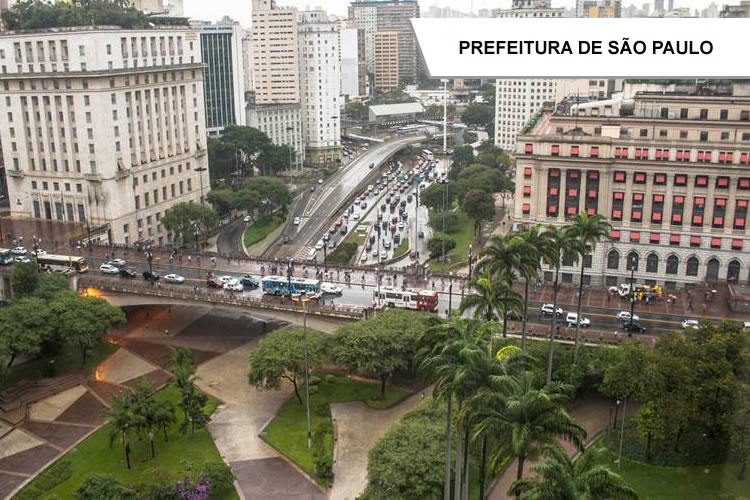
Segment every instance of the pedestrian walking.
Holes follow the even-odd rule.
[[[187,256],[188,262],[189,265],[191,262],[191,256],[189,255]]]

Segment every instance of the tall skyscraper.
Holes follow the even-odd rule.
[[[277,7],[275,0],[252,0],[252,53],[253,91],[247,103],[247,124],[257,128],[267,134],[274,144],[291,146],[295,152],[291,167],[301,167],[304,157],[304,146],[302,136],[299,75],[298,17],[296,9]]]
[[[375,73],[375,33],[379,31],[387,31],[396,32],[398,36],[399,76],[402,83],[416,83],[419,75],[418,69],[420,63],[416,39],[409,20],[420,16],[419,3],[415,0],[362,0],[352,2],[349,8],[349,17],[358,27],[363,29],[365,33],[365,47],[368,73]]]
[[[324,165],[341,160],[340,128],[341,70],[339,56],[339,24],[329,20],[324,11],[304,11],[299,14],[298,36],[300,68],[300,87],[302,99],[302,128],[307,162],[316,165]]]
[[[375,88],[379,90],[388,90],[398,88],[399,84],[399,56],[398,33],[393,31],[378,31],[375,35],[375,63],[374,80]]]
[[[664,12],[664,0],[654,0],[654,14],[657,15],[662,15]]]
[[[551,0],[513,0],[511,9],[494,9],[492,12],[493,17],[506,18],[521,18],[532,17],[536,18],[555,17],[563,17],[564,12],[564,8],[551,8]],[[577,0],[577,8],[580,1],[581,5],[584,0]]]
[[[204,72],[204,99],[206,110],[206,127],[209,135],[219,134],[224,127],[232,125],[245,125],[245,83],[243,53],[243,30],[239,24],[226,17],[216,24],[208,22],[194,24],[200,31],[200,37],[202,60],[205,65]]]
[[[132,30],[98,27],[60,30],[37,30],[27,33],[0,34],[0,53],[13,64],[4,64],[0,94],[4,107],[0,137],[8,181],[11,212],[14,216],[81,223],[90,227],[92,236],[117,243],[149,242],[162,245],[170,240],[160,221],[167,209],[179,202],[200,202],[209,186],[200,44],[197,31],[184,27]]]
[[[341,24],[340,31],[340,41],[339,46],[340,54],[341,76],[341,95],[346,100],[367,96],[366,83],[367,73],[365,57],[365,37],[364,30],[356,27],[350,21],[346,21]]]

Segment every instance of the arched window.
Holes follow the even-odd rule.
[[[738,260],[733,260],[728,264],[727,277],[727,281],[735,283],[739,280],[740,272],[740,268],[741,266]]]
[[[633,251],[628,254],[626,268],[629,271],[633,270],[638,272],[639,268],[639,257],[637,252]]]
[[[659,258],[657,254],[652,253],[648,255],[646,265],[646,272],[651,273],[658,273]]]
[[[698,257],[693,256],[688,259],[686,265],[686,276],[698,276],[699,262]]]
[[[617,270],[619,267],[619,262],[620,256],[618,250],[612,250],[608,253],[607,262],[607,269]]]
[[[676,275],[678,273],[679,263],[679,259],[676,255],[672,255],[667,258],[666,263],[666,274]]]
[[[706,279],[710,281],[718,280],[720,264],[716,258],[712,258],[712,259],[708,261],[707,266]]]

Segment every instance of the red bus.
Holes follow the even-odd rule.
[[[390,288],[382,288],[379,295],[377,291],[374,293],[376,301],[379,305],[422,311],[437,312],[438,308],[438,296],[437,292],[429,290],[421,290],[417,291],[411,290],[402,290]]]

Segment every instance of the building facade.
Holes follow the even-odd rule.
[[[737,5],[724,5],[721,9],[719,13],[719,17],[724,18],[745,18],[750,17],[750,0],[743,0]],[[704,17],[710,17],[709,15]]]
[[[276,145],[288,145],[294,149],[294,157],[292,161],[296,169],[301,169],[305,154],[302,132],[300,100],[298,22],[298,14],[295,9],[281,8],[277,7],[275,0],[252,0],[252,40],[251,44],[253,93],[247,103],[247,120],[249,125],[255,123]],[[279,141],[286,137],[288,141]]]
[[[375,53],[374,84],[376,89],[381,90],[389,90],[398,88],[400,79],[399,66],[399,56],[398,33],[391,31],[380,31],[375,34],[375,45],[374,49]]]
[[[505,18],[555,18],[564,16],[564,8],[551,8],[551,0],[513,0],[511,9],[493,9],[492,13],[492,17]]]
[[[367,71],[374,74],[376,62],[375,43],[376,33],[383,31],[397,32],[398,38],[399,77],[404,83],[411,84],[418,82],[420,59],[416,39],[409,19],[420,17],[419,3],[415,0],[364,0],[352,2],[349,8],[349,19],[353,20],[357,27],[363,29],[365,33],[365,44]]]
[[[330,21],[324,11],[306,11],[299,14],[299,40],[300,78],[302,102],[302,128],[307,162],[314,165],[324,165],[341,160],[342,155],[340,138],[341,74],[339,42],[339,23]]]
[[[200,29],[200,37],[202,60],[204,64],[204,101],[206,108],[206,127],[208,135],[218,135],[226,126],[237,125],[245,125],[245,83],[243,53],[243,30],[239,24],[226,18],[217,24],[201,23],[196,26]]]
[[[341,94],[344,101],[366,97],[367,93],[366,87],[367,77],[365,46],[365,34],[363,29],[349,26],[344,24],[340,29],[340,39],[339,43],[341,74]]]
[[[202,190],[209,189],[200,42],[196,31],[183,27],[136,30],[96,27],[70,28],[0,35],[0,98],[4,105],[1,134],[12,216],[82,223],[90,227],[99,238],[118,243],[149,242],[166,245],[169,236],[160,222],[165,210],[179,202],[201,202]]]
[[[496,80],[495,119],[495,145],[505,150],[515,150],[516,136],[532,116],[540,110],[545,102],[555,101],[557,89],[557,81],[550,79],[510,79],[508,80]]]
[[[613,113],[608,116],[564,116],[546,113],[534,120],[518,142],[514,228],[537,224],[564,224],[568,217],[581,212],[605,215],[613,226],[611,240],[598,243],[591,259],[585,262],[584,283],[610,286],[630,281],[631,262],[635,263],[635,278],[640,283],[664,285],[671,289],[692,283],[721,281],[744,282],[750,279],[750,235],[747,222],[750,186],[750,87],[746,84],[735,84],[730,91],[703,89],[699,92],[644,92],[637,94],[628,112]],[[577,282],[578,269],[568,258],[563,264],[561,277],[563,282]],[[551,280],[552,271],[545,267],[545,279]]]

